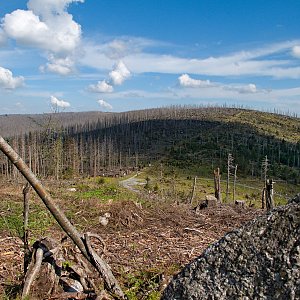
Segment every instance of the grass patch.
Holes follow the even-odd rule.
[[[23,236],[23,227],[22,214],[21,216],[15,212],[5,216],[1,216],[0,221],[0,231],[6,231],[8,232],[10,236],[14,236],[21,237]]]
[[[79,193],[79,197],[84,199],[91,198],[100,198],[105,201],[111,199],[115,200],[117,197],[119,193],[119,191],[116,187],[112,186],[103,186],[105,187],[95,189],[91,189],[87,191]]]
[[[134,193],[125,189],[119,185],[120,178],[98,177],[83,180],[81,183],[76,186],[77,190],[74,194],[76,199],[82,199],[86,200],[90,199],[94,199],[96,198],[105,203],[110,200],[116,201],[119,200],[131,200],[138,201],[138,196]]]
[[[194,174],[190,175],[177,169],[173,169],[165,168],[162,178],[161,175],[159,166],[154,166],[151,168],[145,168],[138,178],[145,180],[148,176],[150,185],[150,191],[167,201],[171,201],[188,202],[190,198],[193,186]],[[236,190],[235,199],[244,200],[249,205],[253,205],[259,209],[261,206],[261,195],[264,184],[262,180],[257,178],[238,178],[236,185]],[[274,188],[274,197],[275,205],[285,205],[289,198],[293,197],[299,190],[299,186],[283,181],[275,181]],[[201,200],[204,200],[206,195],[214,195],[214,186],[213,175],[211,178],[198,176],[197,179],[196,191],[194,199],[195,203]],[[227,201],[226,198],[226,181],[224,177],[222,177],[221,185],[222,197],[223,202],[228,203],[233,202],[233,186],[232,177],[230,180],[230,191]]]
[[[24,234],[23,225],[23,203],[10,200],[6,199],[1,202],[0,207],[1,212],[0,221],[0,231],[4,231],[8,232],[10,236],[16,236],[22,238]],[[28,226],[30,235],[30,239],[33,240],[39,237],[44,235],[47,230],[53,225],[54,221],[53,217],[50,214],[44,206],[34,203],[30,203]]]
[[[141,271],[134,274],[127,274],[125,278],[125,294],[129,300],[157,300],[161,298],[160,284],[162,279],[162,275],[160,272],[153,270],[144,270],[146,271]]]

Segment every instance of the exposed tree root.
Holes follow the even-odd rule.
[[[44,238],[34,243],[32,257],[27,273],[26,273],[22,295],[23,300],[31,294],[38,297],[46,297],[50,299],[65,299],[69,298],[76,299],[112,299],[103,291],[97,290],[96,285],[91,277],[93,273],[84,261],[82,256],[76,255],[76,249],[66,247],[63,249],[61,244],[49,238]],[[114,296],[119,298],[122,291],[111,272],[111,270],[107,263],[94,251],[91,245],[90,237],[96,238],[102,243],[105,249],[105,244],[101,237],[95,234],[85,233],[85,242],[87,245],[87,249],[94,261],[98,271],[103,276],[104,284],[108,290],[113,291]],[[46,285],[42,286],[43,291],[41,291],[41,281],[46,281]],[[75,257],[76,264],[71,260]]]

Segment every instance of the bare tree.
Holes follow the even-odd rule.
[[[195,194],[196,189],[197,177],[196,175],[194,178],[192,191],[190,201],[190,205],[192,205]]]
[[[273,186],[274,182],[272,179],[266,181],[266,207],[268,211],[274,208],[274,190]]]
[[[262,174],[264,181],[264,186],[262,192],[262,209],[264,209],[266,205],[267,197],[267,175],[269,167],[269,161],[267,155],[266,155],[262,163]]]
[[[234,174],[233,189],[233,202],[235,202],[236,188],[237,172],[238,165],[235,165],[234,170]]]
[[[231,153],[228,154],[227,163],[227,177],[226,194],[226,199],[227,201],[229,197],[230,187],[230,180],[231,170],[233,167],[233,161],[234,159]]]
[[[262,163],[262,173],[265,185],[266,185],[267,175],[269,168],[269,161],[267,155],[266,155]]]

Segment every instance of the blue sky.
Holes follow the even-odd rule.
[[[27,1],[13,0],[8,1],[0,0],[0,114],[21,113],[45,113],[57,109],[61,111],[122,111],[179,104],[218,105],[239,105],[256,109],[295,113],[300,114],[300,1],[296,0],[243,0],[205,0],[127,0],[31,0]]]

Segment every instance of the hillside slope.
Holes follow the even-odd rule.
[[[96,124],[99,122],[104,122],[112,124],[159,119],[188,119],[227,122],[247,124],[256,129],[261,133],[269,135],[273,135],[291,142],[299,142],[300,138],[300,122],[299,118],[264,112],[251,110],[233,108],[217,107],[179,107],[160,108],[118,113],[109,113],[93,111],[94,112],[70,112],[37,114],[27,115],[0,115],[0,132],[2,136],[6,137],[30,132],[38,130],[44,130],[49,127],[64,127],[89,124]]]
[[[234,164],[238,165],[240,175],[261,177],[261,163],[267,157],[269,164],[269,174],[275,178],[292,181],[296,183],[300,181],[300,119],[273,114],[241,109],[213,107],[196,108],[192,107],[172,107],[166,108],[135,111],[120,113],[67,113],[55,115],[51,124],[45,129],[12,139],[11,142],[19,153],[33,166],[35,172],[43,177],[53,176],[57,178],[77,176],[93,176],[115,172],[125,171],[130,168],[138,168],[150,163],[159,162],[174,168],[186,169],[195,174],[205,175],[210,174],[214,168],[219,167],[225,172],[229,152],[234,158]],[[2,169],[8,173],[12,170],[4,165],[6,161],[2,160]],[[63,119],[64,125],[58,122],[59,118]]]
[[[0,134],[4,137],[8,137],[27,133],[37,131],[42,131],[50,127],[56,126],[62,126],[64,127],[72,125],[80,124],[84,124],[88,122],[96,122],[100,118],[110,113],[96,112],[80,112],[76,113],[70,112],[56,113],[34,114],[28,114],[0,115]]]

